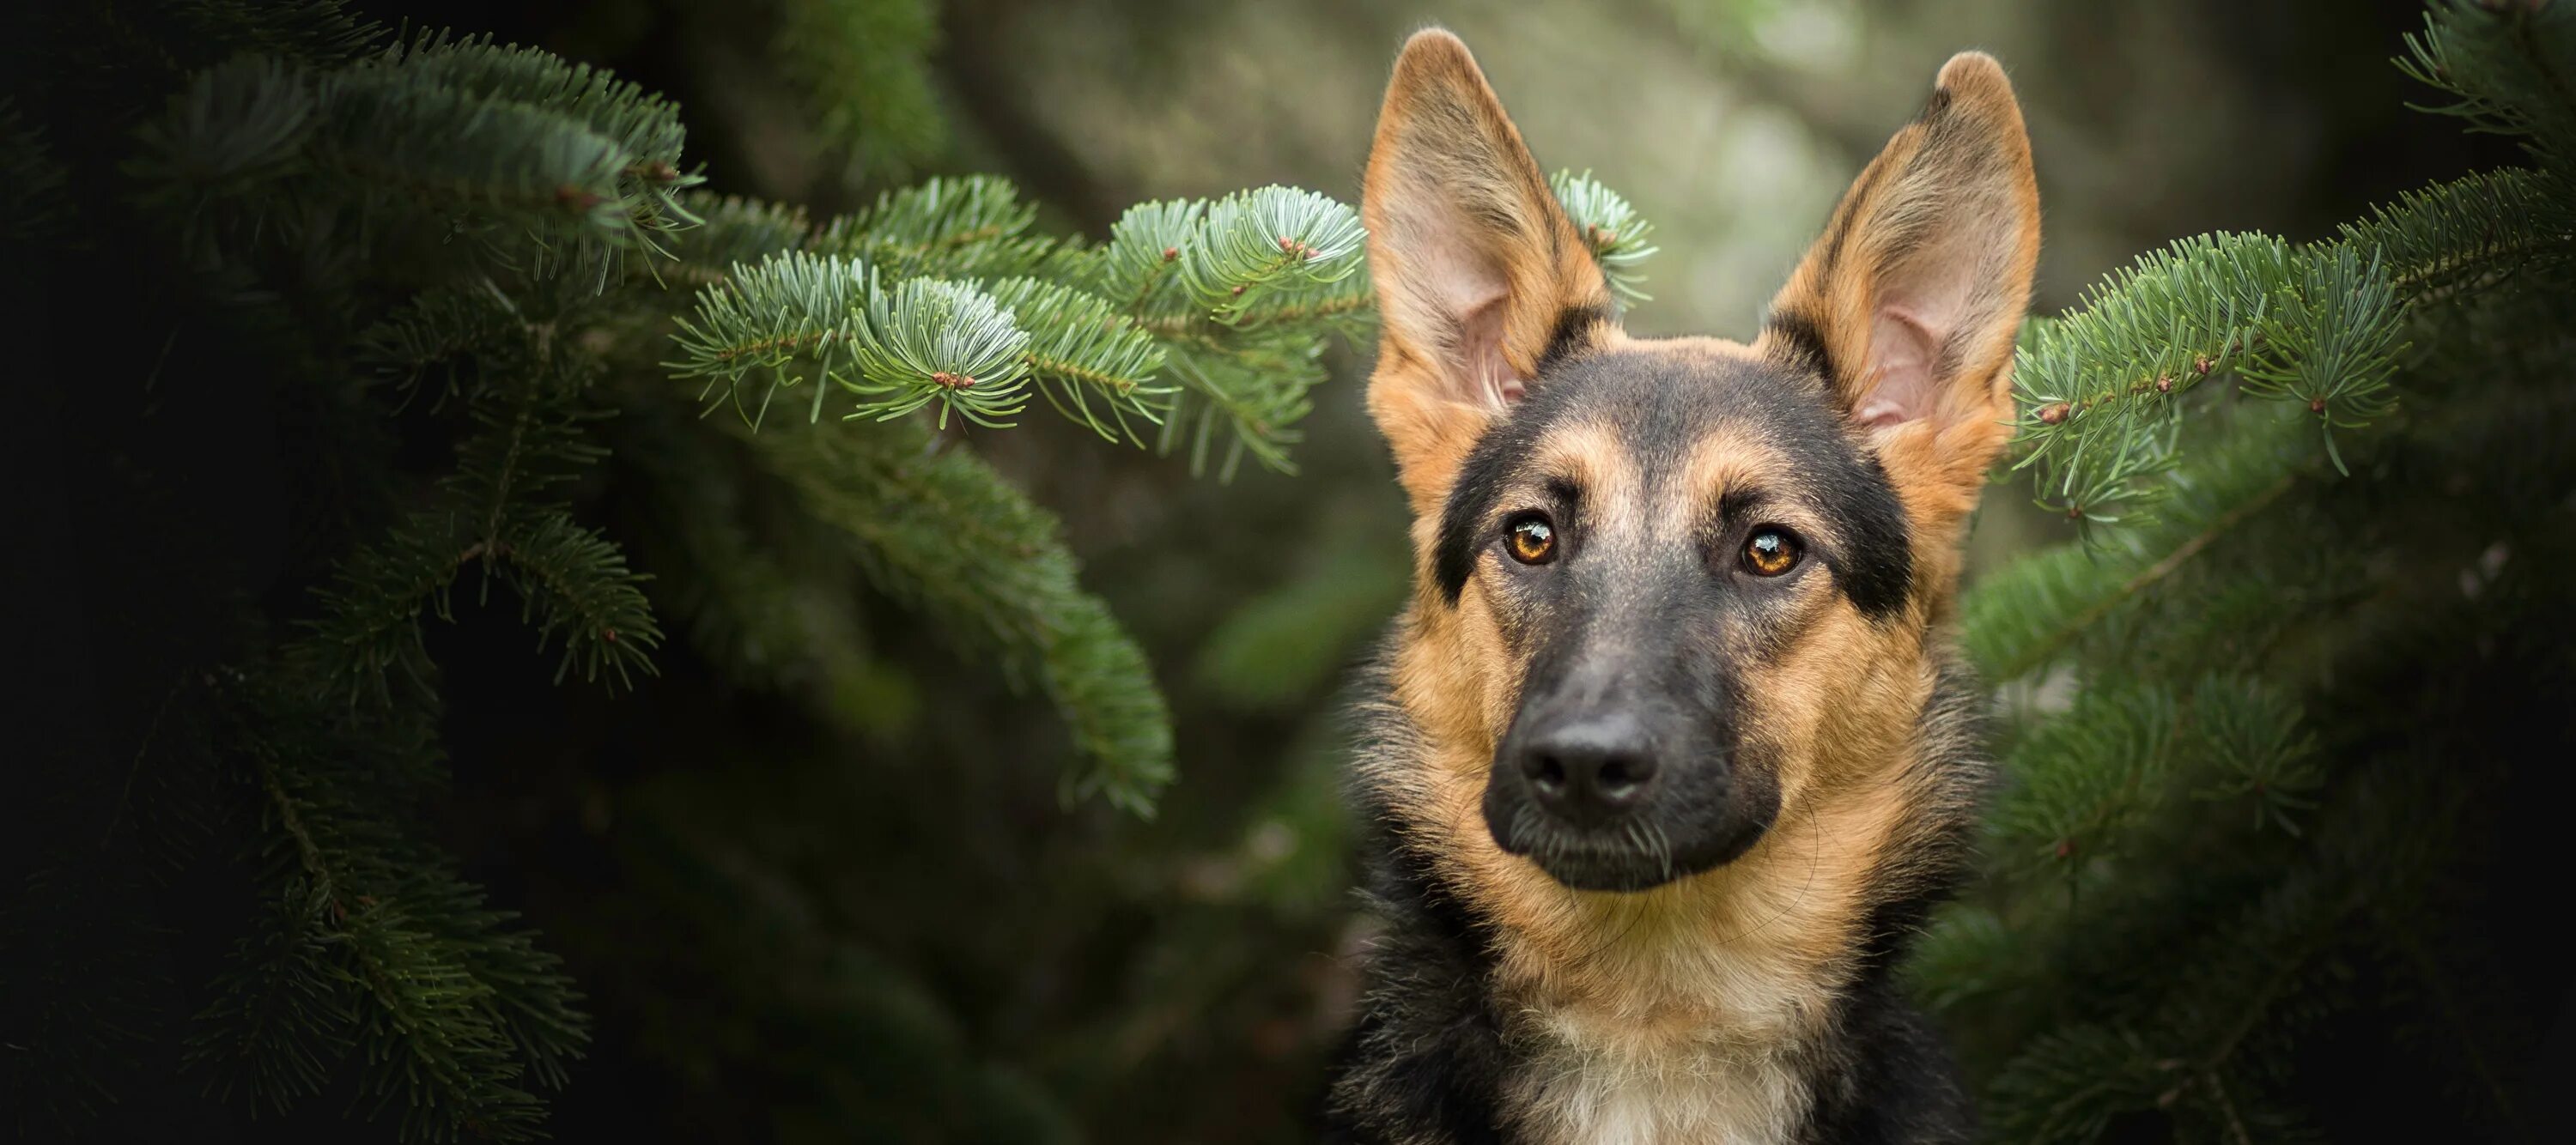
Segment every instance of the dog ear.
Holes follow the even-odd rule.
[[[1948,60],[1920,117],[1900,130],[1843,195],[1826,229],[1775,299],[1757,350],[1824,372],[1845,415],[1871,435],[1895,480],[1935,481],[1971,508],[1987,468],[2009,437],[2009,376],[2016,337],[2027,306],[2039,243],[2038,200],[2028,139],[2011,84],[1992,56],[1968,51]]]
[[[1375,133],[1364,186],[1363,209],[1382,330],[1379,363],[1368,392],[1370,409],[1390,445],[1418,512],[1438,504],[1466,451],[1491,418],[1518,398],[1558,341],[1586,338],[1612,313],[1604,277],[1462,41],[1434,28],[1411,36],[1397,61]]]

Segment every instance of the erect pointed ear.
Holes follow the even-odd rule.
[[[1362,204],[1382,331],[1380,359],[1368,393],[1371,412],[1387,437],[1417,511],[1435,511],[1466,451],[1490,419],[1516,399],[1558,343],[1588,339],[1610,318],[1610,299],[1603,276],[1466,47],[1448,32],[1432,28],[1410,37],[1397,61],[1373,141]]]
[[[1869,433],[1900,492],[1919,515],[1936,506],[1963,513],[1972,506],[1993,458],[2009,438],[2009,375],[2015,341],[2027,305],[2039,244],[2038,200],[2027,134],[2010,83],[1994,58],[1968,51],[1948,60],[1920,117],[1900,130],[1842,197],[1824,233],[1777,296],[1757,349],[1823,371],[1845,415]]]

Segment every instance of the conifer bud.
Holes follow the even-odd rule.
[[[2041,407],[2036,411],[2036,415],[2041,423],[2048,425],[2055,425],[2063,423],[2070,413],[2070,404],[2065,402],[2056,402]]]

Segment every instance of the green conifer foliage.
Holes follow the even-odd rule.
[[[39,981],[11,994],[11,1036],[39,1047],[1,1060],[8,1113],[25,1133],[81,1132],[167,1068],[213,1101],[265,1118],[335,1102],[403,1141],[532,1140],[591,1035],[579,990],[534,932],[497,908],[434,841],[447,778],[441,640],[464,614],[512,613],[559,686],[624,693],[652,677],[673,633],[740,680],[865,720],[885,694],[850,601],[861,580],[1055,708],[1071,741],[1061,792],[1147,817],[1174,774],[1171,719],[1142,650],[1083,580],[1056,518],[979,457],[962,433],[1028,432],[1050,410],[1111,448],[1150,448],[1227,475],[1246,457],[1284,471],[1329,339],[1367,330],[1361,227],[1348,204],[1291,187],[1136,206],[1099,243],[1037,230],[1035,208],[995,177],[929,178],[836,219],[711,193],[690,164],[679,106],[608,72],[488,38],[430,30],[397,37],[324,1],[147,0],[66,10],[47,29],[65,43],[45,116],[3,102],[8,231],[124,307],[116,321],[166,338],[141,360],[122,348],[75,409],[104,408],[101,456],[135,456],[138,497],[162,499],[194,478],[155,468],[156,386],[211,387],[200,362],[260,379],[224,398],[276,413],[298,467],[273,576],[154,586],[186,624],[148,635],[173,682],[122,761],[72,760],[63,785],[112,812],[38,841],[38,869],[7,909]],[[826,138],[881,166],[923,159],[939,134],[924,75],[931,9],[917,0],[785,0],[778,10],[780,73],[810,91]],[[221,908],[166,931],[143,903],[203,886]],[[214,950],[212,976],[152,968],[173,944]],[[1587,193],[1641,236],[1624,203],[1586,180]],[[1023,1093],[998,1120],[1053,1117]],[[936,1022],[886,1023],[947,1048]],[[626,527],[603,504],[644,507]],[[142,865],[97,861],[111,843]]]
[[[2456,1131],[2527,1133],[2512,1099],[2517,1019],[2476,936],[2497,929],[2465,882],[2529,770],[2566,747],[2566,717],[2542,709],[2571,682],[2563,582],[2576,468],[2566,371],[2576,360],[2569,261],[2576,249],[2576,21],[2564,5],[2436,3],[2399,65],[2449,98],[2438,110],[2523,139],[2531,163],[2412,191],[2319,244],[2224,233],[2179,242],[2104,280],[2068,315],[2032,322],[2017,366],[2018,468],[2042,505],[2074,519],[2082,537],[1984,575],[1962,603],[1965,650],[2000,694],[2005,785],[1987,821],[1982,886],[1939,919],[1913,977],[1967,1049],[1991,1133],[2006,1141],[2085,1141],[2136,1136],[2239,1142],[2400,1131],[2428,1100]],[[2370,1121],[2347,1109],[2358,1059],[2326,1032],[2338,1023],[2364,1046],[2408,1045],[2409,1091]]]

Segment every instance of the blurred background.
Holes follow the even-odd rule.
[[[824,709],[728,678],[675,640],[636,697],[554,688],[505,607],[433,628],[456,780],[442,834],[499,903],[524,913],[587,993],[595,1035],[550,1123],[557,1139],[1254,1142],[1295,1140],[1355,991],[1349,955],[1362,940],[1339,793],[1341,684],[1405,593],[1405,527],[1388,460],[1360,410],[1367,347],[1340,347],[1288,476],[1251,468],[1224,484],[1146,451],[1110,448],[1061,423],[970,435],[976,447],[1065,520],[1085,576],[1150,652],[1175,716],[1180,776],[1151,822],[1058,798],[1067,740],[1046,705],[964,660],[889,601],[857,601],[865,641]],[[1482,0],[974,0],[882,5],[877,25],[782,30],[772,7],[700,0],[446,3],[361,3],[386,23],[486,31],[610,68],[678,99],[712,188],[836,212],[929,174],[994,171],[1043,204],[1042,227],[1099,236],[1130,202],[1286,182],[1353,200],[1386,70],[1405,33],[1438,22],[1468,40],[1545,168],[1590,169],[1656,223],[1658,245],[1632,331],[1744,336],[1842,187],[1921,101],[1949,53],[1977,46],[2007,63],[2029,115],[2047,220],[2037,308],[2065,308],[2097,277],[2162,241],[2217,228],[2314,238],[2402,189],[2494,161],[2451,123],[2405,109],[2415,92],[2388,60],[2421,17],[2418,0],[2194,0],[2122,6],[2063,0],[1626,0],[1538,5]],[[885,69],[838,76],[888,122],[846,123],[771,63],[781,35],[858,34],[884,45]],[[2004,487],[1979,518],[1971,569],[2063,533]]]

